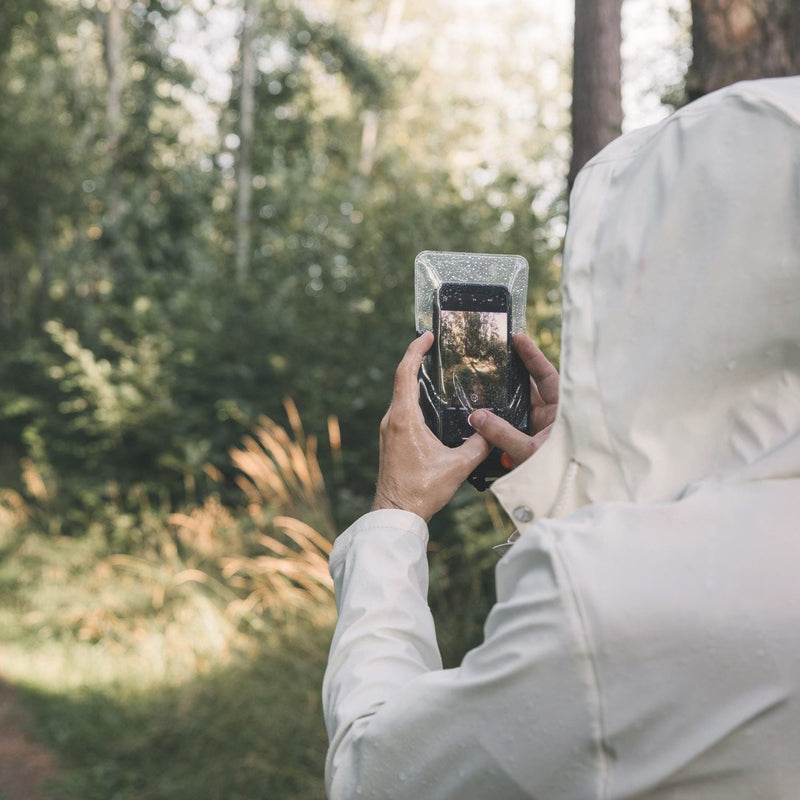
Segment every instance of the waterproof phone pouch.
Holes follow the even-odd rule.
[[[415,260],[415,310],[417,335],[429,330],[434,333],[434,342],[420,370],[420,402],[426,423],[444,444],[454,448],[475,433],[467,421],[473,410],[487,408],[523,431],[528,432],[530,405],[530,379],[512,344],[511,335],[526,331],[525,318],[528,277],[528,262],[521,256],[424,251]],[[469,476],[469,481],[480,490],[484,490],[490,482],[508,471],[501,461],[502,453],[496,450]]]

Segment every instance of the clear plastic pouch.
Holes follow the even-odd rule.
[[[454,448],[474,433],[467,420],[472,410],[488,408],[521,430],[528,432],[530,404],[530,379],[511,343],[512,334],[526,331],[525,319],[528,277],[528,262],[522,256],[424,251],[415,259],[415,313],[417,334],[432,330],[436,339],[425,358],[420,373],[420,402],[427,424],[440,440]],[[484,490],[492,480],[509,471],[501,462],[501,453],[495,449],[468,479],[478,490]]]

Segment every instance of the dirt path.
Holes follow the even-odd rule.
[[[0,680],[0,800],[42,800],[39,788],[42,782],[56,773],[56,760],[50,750],[30,737],[27,732],[30,728],[30,718],[20,703],[14,688]]]

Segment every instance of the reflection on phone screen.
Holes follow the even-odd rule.
[[[440,315],[440,336],[441,392],[443,400],[449,405],[469,409],[489,407],[504,408],[508,401],[508,315],[504,312],[457,310],[442,309]]]

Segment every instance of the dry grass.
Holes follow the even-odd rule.
[[[256,540],[262,552],[250,555],[226,555],[219,560],[223,575],[232,585],[248,592],[247,603],[257,610],[275,609],[308,611],[310,606],[330,610],[332,597],[332,583],[326,567],[335,531],[329,499],[317,457],[316,438],[306,436],[296,406],[288,400],[285,405],[290,427],[289,432],[267,417],[261,417],[252,435],[245,438],[241,447],[231,451],[232,462],[241,471],[237,483],[248,497],[250,518],[258,533]],[[335,453],[339,453],[338,426],[329,420],[330,443]]]
[[[237,520],[215,495],[207,498],[202,506],[168,515],[169,528],[150,538],[150,553],[113,556],[110,561],[115,567],[134,571],[153,586],[153,605],[163,606],[167,594],[189,584],[224,602],[226,616],[261,630],[263,615],[282,616],[297,614],[327,621],[332,611],[332,582],[328,573],[327,563],[335,530],[325,483],[318,461],[316,439],[306,436],[295,405],[287,400],[286,407],[290,430],[263,416],[254,430],[230,456],[239,473],[236,483],[247,496],[248,518]],[[329,430],[339,430],[329,421]]]
[[[232,584],[249,592],[246,604],[256,610],[265,610],[277,607],[284,610],[307,611],[310,603],[328,608],[332,595],[332,585],[327,566],[331,546],[329,541],[308,525],[295,518],[282,516],[274,519],[272,524],[276,535],[261,534],[257,540],[264,549],[264,554],[252,557],[231,556],[220,559],[224,577]]]
[[[232,461],[241,473],[236,482],[249,499],[251,516],[257,520],[273,510],[279,510],[280,514],[304,519],[326,538],[330,539],[335,533],[328,496],[317,457],[316,438],[306,436],[294,402],[286,400],[285,406],[290,426],[289,432],[266,416],[262,416],[252,435],[245,437],[241,447],[231,451]],[[341,447],[337,437],[338,426],[328,423],[335,455]]]
[[[26,503],[20,494],[10,489],[2,489],[0,492],[0,531],[6,531],[20,528],[29,518],[29,512]]]

